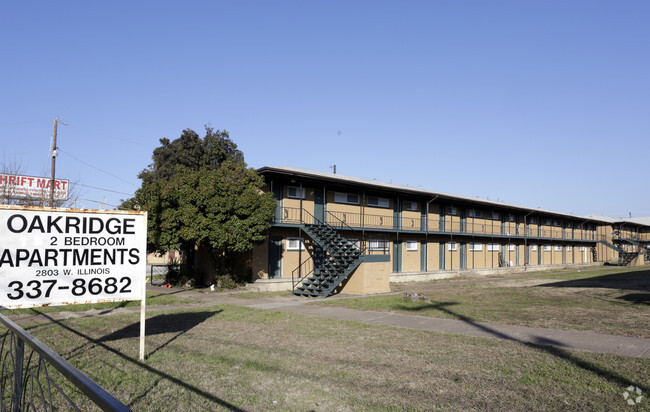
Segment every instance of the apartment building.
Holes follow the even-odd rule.
[[[276,213],[267,242],[254,249],[252,263],[254,278],[275,280],[278,288],[293,288],[295,294],[310,296],[325,296],[344,289],[349,282],[356,284],[354,291],[376,292],[385,290],[389,281],[410,273],[409,280],[431,278],[431,274],[468,270],[483,270],[500,268],[539,269],[543,267],[596,264],[611,261],[626,265],[648,264],[650,240],[650,226],[643,221],[618,221],[602,216],[586,217],[437,192],[411,187],[290,167],[264,167],[257,171],[264,176],[267,190],[273,193],[277,202]]]

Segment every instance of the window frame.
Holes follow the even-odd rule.
[[[483,245],[482,243],[474,242],[470,242],[468,248],[470,252],[482,252],[483,250]]]
[[[306,199],[305,194],[306,192],[304,187],[292,186],[288,186],[287,189],[287,198],[294,199]],[[293,189],[296,191],[296,195],[291,195],[291,189]]]
[[[334,198],[334,202],[336,203],[354,205],[359,205],[360,203],[360,196],[357,194],[342,192],[335,192]],[[356,197],[356,201],[351,201],[349,196]],[[342,198],[344,197],[345,199]]]
[[[388,252],[390,248],[390,242],[389,240],[379,239],[369,239],[365,242],[367,242],[367,250],[370,251],[379,251]]]
[[[404,210],[409,211],[418,211],[418,202],[410,201],[404,201]],[[408,207],[411,206],[412,204],[412,207]]]
[[[386,208],[386,209],[390,207],[390,199],[376,196],[367,196],[366,199],[366,203],[368,207],[373,207]],[[371,199],[375,199],[377,200],[377,204],[371,204],[370,201]],[[385,205],[383,204],[381,203],[385,203]]]
[[[304,251],[306,250],[304,240],[304,238],[294,237],[286,238],[286,250],[289,251]],[[297,245],[292,245],[292,242],[296,242],[296,241],[300,243]]]
[[[490,252],[500,251],[501,245],[498,243],[488,243],[487,246],[487,251]]]

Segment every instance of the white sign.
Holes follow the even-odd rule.
[[[0,174],[0,197],[16,199],[49,199],[52,180],[50,178],[40,177],[26,176],[7,174]],[[62,179],[54,179],[54,200],[68,200],[68,180]]]
[[[6,308],[21,308],[52,305],[60,305],[130,300],[141,300],[146,269],[146,212],[86,211],[63,209],[54,210],[39,208],[3,206],[0,210],[0,306]]]

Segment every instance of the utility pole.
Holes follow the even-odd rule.
[[[54,121],[53,136],[53,140],[51,158],[51,177],[50,186],[49,203],[50,207],[54,207],[54,195],[55,173],[55,162],[57,154],[57,137],[58,115]]]
[[[50,207],[54,207],[54,197],[55,175],[55,160],[58,154],[57,147],[57,128],[59,121],[59,117],[57,116],[54,121],[53,136],[52,150],[51,157],[51,177],[50,184],[49,203]],[[68,125],[61,121],[60,123],[63,125]]]

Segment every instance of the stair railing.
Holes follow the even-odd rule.
[[[308,256],[304,261],[300,263],[298,267],[292,271],[292,290],[295,290],[296,286],[302,283],[305,279],[313,274],[315,269],[313,265],[313,256]],[[328,212],[328,217],[329,217],[339,222],[335,225],[323,222],[307,210],[303,209],[300,215],[300,223],[305,224],[326,225],[334,228],[346,230],[354,230],[340,219]],[[361,256],[367,254],[367,249],[365,236],[362,236],[361,243],[357,248]],[[301,273],[307,272],[304,276]]]
[[[307,277],[311,276],[314,272],[313,260],[309,255],[297,268],[292,271],[292,290],[295,290],[296,286],[302,283]],[[300,276],[303,271],[307,272],[304,276]]]

